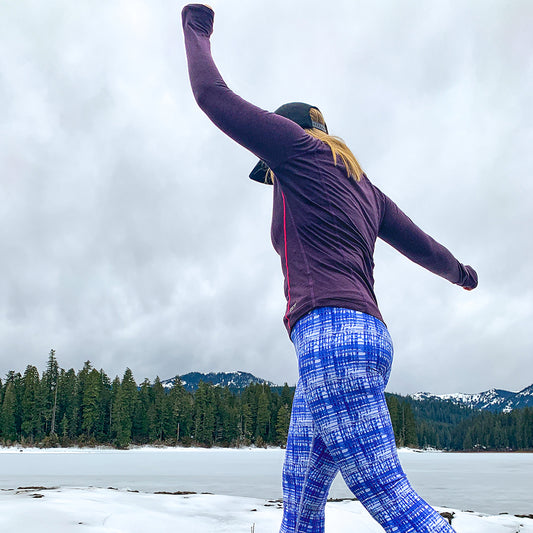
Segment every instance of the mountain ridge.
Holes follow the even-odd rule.
[[[406,396],[416,401],[438,400],[468,407],[474,410],[497,412],[509,412],[515,409],[526,407],[533,407],[533,384],[517,392],[494,388],[489,390],[477,393],[458,393],[436,394],[428,392],[418,392]],[[178,376],[187,391],[194,392],[201,381],[209,383],[216,387],[227,387],[234,392],[241,391],[251,384],[264,384],[274,388],[281,388],[281,386],[247,372],[241,371],[233,372],[211,372],[207,373],[191,372]],[[166,389],[171,389],[175,378],[170,378],[161,382]]]
[[[408,395],[412,399],[418,401],[422,401],[426,399],[436,399],[464,406],[469,407],[475,410],[485,410],[493,412],[509,412],[515,409],[526,407],[533,407],[533,384],[517,392],[494,388],[489,390],[478,393],[462,393],[434,394],[426,392],[420,392]]]
[[[193,393],[198,387],[201,381],[211,384],[216,387],[227,387],[233,391],[238,391],[242,390],[251,384],[265,384],[271,387],[277,387],[277,385],[262,378],[259,378],[250,373],[242,371],[234,372],[212,372],[208,373],[192,372],[182,375],[177,376],[186,390]],[[176,377],[161,381],[162,385],[167,389],[171,388]]]

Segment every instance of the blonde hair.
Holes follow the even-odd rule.
[[[348,177],[353,177],[356,181],[360,181],[364,173],[358,161],[352,152],[341,138],[329,134],[317,128],[309,129],[305,128],[306,132],[313,137],[327,144],[332,153],[334,165],[337,165],[337,157],[340,157],[344,166]],[[320,123],[325,126],[325,121],[321,112],[315,108],[311,108],[310,113],[311,121]],[[273,183],[274,177],[274,172],[269,168],[266,177],[268,183]]]

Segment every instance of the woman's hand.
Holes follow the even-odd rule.
[[[214,8],[213,10],[212,6],[205,4],[188,4],[183,8],[191,6],[198,7],[205,7],[209,9],[214,12]]]
[[[208,37],[210,37],[213,31],[214,13],[213,9],[209,5],[203,4],[189,4],[184,6],[182,13],[182,23],[184,30],[188,25],[195,30]]]
[[[462,287],[464,289],[470,291],[477,287],[478,283],[478,277],[477,273],[471,266],[467,265],[466,264],[464,268],[465,268],[469,275],[469,283]]]

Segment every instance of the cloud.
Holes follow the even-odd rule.
[[[56,348],[61,366],[79,368],[87,358],[113,376],[129,366],[138,380],[192,371],[245,370],[279,383],[297,380],[296,359],[281,322],[284,306],[279,259],[271,248],[269,232],[271,191],[246,179],[256,159],[219,132],[196,106],[189,89],[178,10],[172,2],[120,1],[95,3],[54,0],[46,4],[4,3],[0,8],[0,101],[0,179],[3,200],[0,206],[0,240],[3,258],[0,268],[0,365],[4,372],[45,361],[50,347]],[[480,288],[469,294],[418,268],[382,243],[376,250],[376,288],[381,308],[395,341],[396,359],[389,389],[394,391],[473,392],[492,387],[519,389],[531,383],[531,270],[531,108],[529,104],[532,76],[530,21],[532,12],[529,2],[471,4],[336,2],[325,10],[323,3],[297,1],[285,6],[279,0],[242,5],[231,1],[217,3],[212,52],[227,82],[240,95],[269,110],[291,100],[311,101],[323,109],[331,131],[347,140],[372,180],[422,227],[480,273]]]

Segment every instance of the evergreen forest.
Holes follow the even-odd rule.
[[[53,446],[110,445],[123,449],[130,445],[229,446],[284,446],[287,438],[294,389],[286,384],[282,387],[271,387],[266,384],[251,384],[238,393],[202,381],[194,392],[187,392],[177,376],[171,388],[165,388],[158,376],[152,384],[147,378],[137,385],[130,369],[126,369],[122,378],[116,376],[112,381],[104,371],[93,368],[88,360],[80,371],[60,369],[54,350],[50,351],[45,371],[40,374],[36,366],[28,365],[23,375],[10,371],[0,383],[0,443],[4,445],[37,446],[49,447]],[[416,401],[407,397],[387,393],[387,402],[398,446],[427,447],[457,451],[505,450],[533,450],[533,408],[516,409],[507,414],[473,410],[437,400]]]

